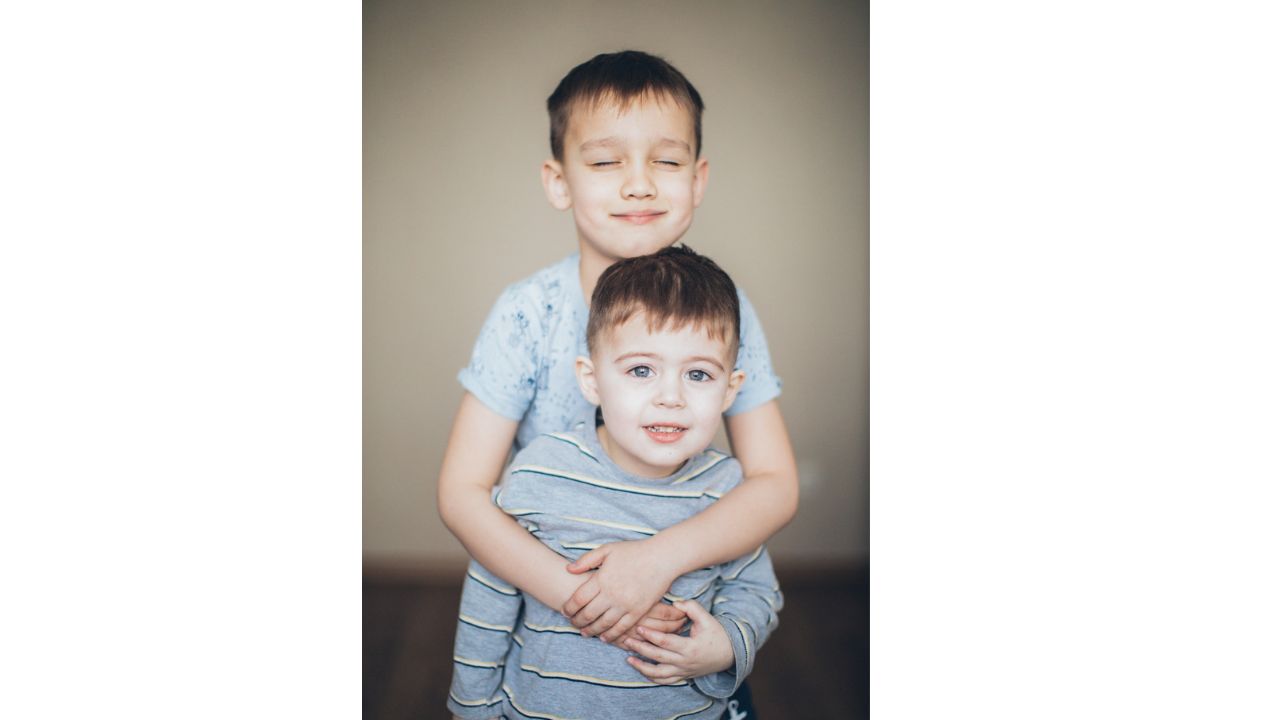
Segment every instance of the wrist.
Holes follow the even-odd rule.
[[[678,564],[682,554],[678,552],[678,548],[670,547],[670,540],[663,533],[659,534],[641,541],[649,559],[649,563],[653,571],[668,587],[679,577],[688,571]]]

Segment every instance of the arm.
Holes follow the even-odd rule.
[[[439,479],[437,501],[442,520],[475,560],[502,579],[551,607],[561,606],[582,581],[566,571],[564,558],[545,546],[492,502],[491,491],[501,473],[516,433],[517,423],[490,410],[470,393],[465,393],[454,420]]]
[[[783,607],[783,598],[767,551],[762,546],[758,552],[737,561],[730,568],[711,608],[711,613],[726,633],[732,646],[734,659],[732,666],[723,671],[697,677],[693,682],[699,690],[712,697],[728,698],[735,692],[752,670],[758,652],[778,624],[778,611]]]
[[[588,635],[601,634],[606,641],[614,641],[633,626],[644,610],[652,606],[679,575],[704,567],[724,563],[753,551],[794,517],[798,501],[798,477],[791,446],[776,399],[761,406],[725,419],[732,450],[743,468],[744,482],[704,511],[645,540],[607,545],[584,555],[569,568],[578,573],[599,566],[599,570],[572,595],[563,612]]]
[[[504,663],[511,646],[512,636],[523,605],[523,595],[473,561],[470,565],[463,587],[453,653],[453,675],[446,704],[457,719],[486,720],[496,717],[494,710],[502,701],[501,687],[504,673]]]
[[[709,697],[724,699],[732,695],[751,671],[758,651],[778,624],[778,613],[783,601],[767,552],[761,547],[753,554],[740,559],[726,568],[723,583],[713,598],[710,615],[694,600],[678,602],[694,622],[689,637],[643,629],[638,630],[644,641],[626,640],[626,647],[656,663],[652,664],[630,657],[628,662],[649,679],[660,684],[670,684],[692,679],[696,688]]]
[[[491,491],[499,476],[515,435],[517,423],[494,412],[469,393],[465,393],[454,421],[440,476],[437,498],[441,518],[477,562],[500,579],[551,607],[559,607],[582,585],[582,579],[566,571],[565,559],[544,545],[492,502]],[[656,600],[640,612],[646,626],[666,631],[678,630],[685,618],[685,614]]]

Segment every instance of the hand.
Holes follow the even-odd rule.
[[[639,628],[643,627],[663,633],[676,633],[686,624],[687,614],[674,606],[659,602],[652,607],[647,615],[635,626],[611,644],[627,650],[625,642],[630,639],[644,641],[638,633]]]
[[[689,637],[659,632],[640,626],[636,630],[645,640],[626,640],[626,648],[658,664],[649,663],[631,655],[626,661],[649,680],[662,685],[670,685],[728,669],[734,665],[732,646],[723,626],[695,601],[680,601],[675,606],[687,613],[693,624]]]
[[[561,612],[587,637],[599,635],[606,642],[614,642],[635,625],[658,602],[674,580],[675,574],[666,562],[666,558],[656,551],[648,541],[642,540],[607,544],[590,551],[568,566],[569,571],[576,574],[599,568],[574,593],[564,605]]]

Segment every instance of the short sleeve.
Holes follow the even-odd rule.
[[[774,373],[765,335],[754,309],[743,292],[739,290],[741,329],[741,342],[736,366],[746,374],[742,389],[725,415],[734,415],[753,409],[781,395],[781,381]]]
[[[498,299],[482,327],[474,346],[469,364],[459,372],[458,379],[464,388],[492,410],[512,420],[521,420],[532,403],[537,386],[540,333],[533,302],[522,293],[519,284],[506,289]]]

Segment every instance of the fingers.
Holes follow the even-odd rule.
[[[601,638],[607,642],[614,642],[619,639],[625,634],[634,628],[637,623],[635,617],[625,611],[613,626],[601,634]]]
[[[621,608],[609,608],[594,621],[582,628],[582,635],[589,637],[598,635],[607,642],[617,639],[634,624],[634,618],[629,617]],[[628,618],[627,622],[615,632],[613,630],[624,617]]]
[[[571,573],[578,574],[600,567],[604,561],[609,552],[609,545],[604,545],[586,553],[573,562],[569,564],[567,568]]]
[[[677,620],[657,620],[650,617],[646,617],[639,622],[633,630],[642,627],[664,633],[676,633],[684,626],[686,621],[682,618]]]
[[[674,665],[680,663],[684,657],[678,653],[665,649],[643,639],[631,639],[626,642],[626,648],[654,662]],[[657,632],[648,634],[659,635]]]
[[[562,612],[566,617],[573,618],[599,595],[599,588],[593,576],[582,583],[562,608]],[[588,624],[602,613],[602,608],[588,619],[583,619],[582,625]],[[575,626],[582,626],[575,622]]]
[[[659,602],[652,607],[646,616],[639,621],[638,626],[643,626],[660,632],[671,633],[677,632],[684,626],[687,616],[685,612],[671,605]]]
[[[570,618],[571,624],[580,629],[584,629],[604,616],[611,608],[602,598],[597,597],[589,603]]]
[[[673,685],[683,683],[686,679],[680,669],[668,664],[651,664],[630,655],[626,660],[635,669],[651,681],[663,685]]]
[[[695,627],[717,622],[697,601],[689,600],[675,602],[676,607],[684,611],[693,623]]]
[[[647,617],[660,620],[678,620],[683,621],[687,616],[686,612],[674,606],[659,602],[654,605],[648,612]]]

